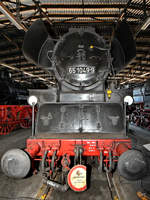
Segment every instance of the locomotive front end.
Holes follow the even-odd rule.
[[[132,148],[131,139],[127,137],[126,130],[126,106],[123,101],[125,94],[120,90],[110,85],[107,79],[109,73],[115,73],[131,60],[135,54],[129,50],[135,50],[135,48],[132,35],[126,23],[121,24],[116,31],[116,35],[110,47],[105,40],[97,34],[93,28],[87,28],[71,29],[59,39],[53,39],[48,32],[42,21],[37,20],[30,28],[26,34],[23,46],[24,55],[28,59],[52,73],[58,81],[55,87],[50,87],[46,90],[34,90],[30,91],[31,95],[35,95],[38,100],[38,111],[36,117],[35,131],[27,141],[27,145],[25,150],[34,164],[40,162],[42,174],[45,182],[49,185],[64,192],[68,189],[68,185],[73,190],[78,192],[87,190],[87,176],[89,176],[87,168],[89,164],[95,163],[100,173],[104,171],[111,173],[116,169],[119,157]],[[53,180],[58,171],[62,172],[62,178],[59,184]],[[125,44],[122,38],[125,33],[121,31],[123,26],[130,44]],[[125,159],[122,155],[120,163]],[[7,166],[8,161],[8,157],[5,161]],[[120,38],[118,32],[123,35]],[[32,44],[35,46],[34,51]]]

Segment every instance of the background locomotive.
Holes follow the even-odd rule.
[[[22,85],[22,87],[16,82],[12,81],[11,76],[10,78],[10,73],[6,70],[1,70],[0,73],[0,92],[1,90],[0,97],[0,105],[23,105],[27,104],[27,98],[29,94],[28,89],[24,87]]]
[[[140,87],[134,88],[133,93],[134,103],[130,108],[129,106],[130,114],[130,122],[138,126],[140,126],[146,128],[150,130],[150,80],[149,79],[144,85]]]
[[[11,76],[8,70],[4,69],[3,68],[0,72],[0,121],[0,135],[6,135],[13,131],[15,129],[20,127],[23,128],[28,128],[31,126],[32,112],[31,106],[27,105],[27,100],[29,93],[26,87],[24,87],[20,85],[16,82],[12,80]]]
[[[39,65],[54,74],[58,81],[57,86],[46,90],[34,90],[30,93],[38,98],[38,111],[36,120],[35,135],[28,139],[25,152],[18,149],[10,150],[3,155],[1,162],[1,166],[4,173],[8,176],[16,178],[22,178],[26,176],[30,170],[31,164],[40,161],[42,172],[45,182],[49,185],[64,191],[68,190],[68,185],[75,191],[84,191],[87,187],[86,180],[87,172],[86,165],[89,159],[96,159],[98,162],[98,168],[101,173],[104,170],[108,172],[113,172],[119,159],[118,167],[120,174],[129,179],[134,180],[140,179],[148,173],[148,165],[141,151],[131,150],[131,141],[126,134],[126,106],[123,102],[124,98],[124,94],[111,83],[107,82],[108,73],[114,73],[118,71],[128,63],[135,55],[135,44],[130,30],[128,26],[125,22],[120,23],[115,31],[111,46],[91,28],[87,28],[71,29],[59,39],[57,41],[50,36],[43,22],[38,19],[30,28],[25,36],[23,47],[24,54],[26,58]],[[53,181],[53,176],[59,168],[64,176],[60,184]]]

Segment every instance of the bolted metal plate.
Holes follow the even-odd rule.
[[[31,162],[29,156],[23,150],[17,149],[12,149],[8,151],[2,156],[1,163],[1,167],[4,174],[9,177],[14,178],[22,178],[26,177],[29,172],[29,171],[31,167]]]
[[[70,103],[62,103],[52,104],[48,103],[50,104],[44,104],[39,107],[39,110],[37,118],[36,134],[51,133],[120,133],[121,134],[125,133],[125,119],[124,115],[123,108],[119,103],[77,103],[74,104]]]

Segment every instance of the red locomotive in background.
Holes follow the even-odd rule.
[[[27,128],[31,127],[32,122],[32,110],[31,106],[27,105],[27,100],[29,93],[27,89],[16,82],[12,81],[10,73],[6,70],[2,69],[0,72],[0,92],[1,90],[0,99],[0,135],[6,135],[13,131],[15,129],[19,127],[23,128]]]

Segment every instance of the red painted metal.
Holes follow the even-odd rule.
[[[102,152],[104,157],[104,162],[108,163],[109,159],[108,155],[107,157],[107,153],[111,152],[112,157],[116,158],[116,156],[119,156],[124,152],[131,148],[131,139],[38,139],[34,138],[36,139],[27,139],[26,151],[27,151],[32,158],[32,160],[42,160],[45,151],[48,151],[47,156],[47,160],[49,163],[54,152],[55,150],[56,152],[57,157],[61,157],[65,155],[71,156],[75,156],[75,148],[80,146],[83,150],[82,156],[95,156],[100,157],[100,152]],[[118,161],[115,158],[114,161]]]
[[[20,126],[23,128],[27,128],[31,127],[32,123],[32,107],[28,106],[29,107],[25,107],[20,110],[19,115]]]
[[[32,145],[28,146],[27,152],[29,153],[31,157],[34,157],[40,152],[41,148],[39,144],[37,143],[33,143]]]
[[[32,114],[32,110],[31,106],[27,105],[0,105],[0,135],[4,135],[8,134],[16,128],[20,126],[20,127],[25,128],[29,128],[31,126]]]
[[[119,156],[128,150],[129,150],[129,147],[124,143],[119,143],[116,148],[116,150]]]

